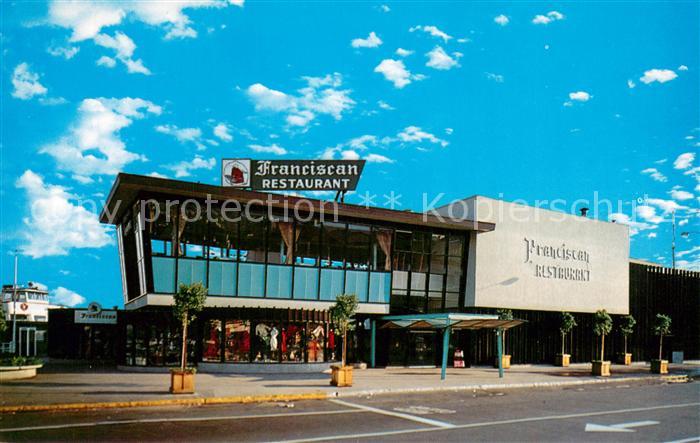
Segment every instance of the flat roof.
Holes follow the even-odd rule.
[[[113,224],[115,220],[121,220],[125,211],[129,208],[144,194],[157,194],[175,196],[181,198],[206,199],[208,195],[214,201],[235,200],[243,204],[251,203],[263,207],[268,205],[268,196],[273,196],[274,200],[269,205],[277,209],[292,208],[300,201],[309,202],[299,206],[299,212],[320,212],[322,207],[324,212],[328,213],[328,204],[337,205],[337,215],[345,221],[383,222],[393,224],[463,231],[490,232],[495,229],[495,223],[451,219],[447,217],[438,217],[432,214],[363,206],[281,194],[252,191],[220,186],[123,173],[119,173],[116,178],[100,216],[100,223]],[[107,216],[108,212],[113,215],[112,220]]]

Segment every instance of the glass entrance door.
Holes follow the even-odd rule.
[[[37,336],[35,327],[19,327],[19,355],[22,356],[31,357],[36,356],[37,344]]]

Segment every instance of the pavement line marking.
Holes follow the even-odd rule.
[[[637,432],[632,428],[656,425],[661,423],[657,421],[645,420],[647,421],[642,421],[630,422],[615,424],[607,425],[603,425],[592,423],[587,423],[585,426],[585,432]]]
[[[665,443],[683,443],[700,442],[700,436],[696,436],[698,437],[691,437],[679,440],[671,441]]]
[[[442,421],[435,420],[395,411],[389,411],[365,405],[357,404],[335,399],[329,400],[334,403],[348,407],[389,416],[401,418],[420,423],[429,425],[440,428],[452,428],[456,425]]]
[[[578,413],[571,414],[502,420],[487,422],[472,423],[460,425],[454,425],[450,428],[435,428],[437,427],[375,432],[356,434],[336,435],[312,438],[291,440],[284,440],[277,443],[295,443],[364,438],[399,435],[420,432],[432,432],[443,431],[448,429],[452,430],[512,424],[541,421],[557,420],[613,414],[620,414],[665,409],[682,408],[692,406],[700,406],[700,402],[676,404],[637,408]]]
[[[303,416],[324,415],[367,412],[360,409],[343,409],[345,410],[321,411],[312,411],[292,413],[276,413],[270,414],[248,415],[218,416],[192,417],[181,417],[163,418],[141,419],[117,420],[61,424],[38,426],[10,428],[0,429],[0,433],[19,432],[73,428],[84,427],[93,427],[113,425],[144,424],[151,423],[174,422],[189,422],[204,421],[227,420],[253,419],[258,418],[271,418],[297,416]]]

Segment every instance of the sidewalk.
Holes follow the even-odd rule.
[[[267,397],[256,399],[261,401],[277,395],[276,400],[299,398],[323,398],[441,390],[467,390],[562,386],[592,383],[658,379],[659,375],[649,374],[649,365],[639,364],[628,366],[612,365],[612,377],[606,378],[590,376],[590,364],[574,364],[567,368],[542,365],[516,365],[506,371],[504,379],[499,379],[497,369],[484,367],[468,368],[448,368],[446,381],[440,381],[439,368],[401,368],[354,370],[354,387],[340,389],[329,385],[330,376],[326,374],[208,374],[200,373],[196,375],[196,395],[174,396],[168,393],[169,373],[132,373],[106,369],[76,372],[57,371],[57,367],[48,367],[34,379],[13,381],[0,385],[0,409],[8,410],[12,407],[26,405],[53,405],[70,403],[153,402],[163,405],[172,400],[215,399],[225,402],[257,401],[253,398],[237,401],[243,397]],[[699,374],[700,364],[670,365],[670,375]]]

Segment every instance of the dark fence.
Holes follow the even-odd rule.
[[[664,358],[670,359],[672,351],[683,351],[685,360],[700,358],[700,272],[696,272],[630,263],[630,313],[637,321],[634,334],[628,339],[628,352],[632,353],[634,361],[645,361],[658,356],[658,337],[652,334],[652,324],[657,313],[668,315],[672,318],[671,336],[664,338]],[[512,354],[512,363],[552,363],[557,353],[561,352],[560,317],[559,312],[525,311],[514,311],[514,316],[528,322],[507,332],[506,339],[506,352]],[[592,314],[573,314],[578,325],[566,340],[566,351],[572,355],[572,362],[588,362],[597,357],[600,339],[592,334]],[[491,331],[464,332],[459,335],[455,345],[465,349],[465,357],[474,364],[492,364],[495,354],[495,334]],[[614,359],[617,353],[623,352],[623,337],[619,330],[621,316],[613,315],[613,331],[605,340],[605,359]],[[483,309],[472,312],[493,313],[493,310]]]

